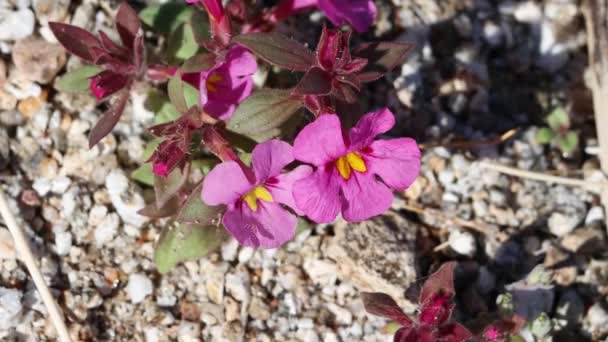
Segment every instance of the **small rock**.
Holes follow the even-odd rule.
[[[233,238],[231,238],[222,245],[221,253],[222,257],[223,260],[228,261],[232,261],[236,260],[239,245],[237,240]]]
[[[121,170],[112,170],[106,177],[105,183],[112,203],[123,221],[134,226],[139,227],[148,221],[149,219],[138,214],[138,211],[144,207],[145,203],[143,197],[132,189],[129,189],[129,183],[128,179]]]
[[[386,293],[399,302],[406,310],[414,308],[413,304],[404,298],[404,290],[414,283],[417,279],[418,269],[415,254],[415,245],[418,228],[417,224],[394,212],[390,211],[385,214],[360,223],[347,223],[340,220],[334,227],[335,235],[328,243],[326,253],[331,259],[335,260],[338,267],[338,278],[351,283],[361,290],[369,290]]]
[[[6,81],[7,77],[7,71],[6,64],[2,58],[0,58],[0,88],[2,88]]]
[[[303,268],[304,270],[315,284],[323,287],[328,286],[333,286],[337,279],[337,265],[333,263],[324,260],[312,259],[306,259],[303,264]]]
[[[59,22],[63,22],[67,16],[70,3],[70,0],[33,0],[33,6],[37,19],[45,24],[51,21]]]
[[[70,233],[68,232],[57,232],[55,235],[55,243],[56,251],[58,255],[63,256],[68,255],[72,246],[72,237]]]
[[[109,215],[105,216],[96,228],[94,233],[95,237],[96,246],[99,248],[103,246],[108,242],[112,240],[116,235],[118,230],[119,224],[119,217],[114,213],[110,213]]]
[[[591,224],[595,222],[599,222],[604,221],[605,217],[603,208],[599,206],[594,206],[589,210],[585,219],[585,225],[587,225]]]
[[[575,290],[569,289],[560,295],[556,308],[556,318],[560,318],[566,320],[569,326],[575,326],[579,324],[583,317],[585,310],[585,304],[579,295]]]
[[[517,5],[513,13],[514,16],[517,21],[525,23],[533,23],[537,22],[541,20],[543,15],[542,11],[540,7],[536,2],[532,0],[527,0],[529,1],[522,2]]]
[[[189,302],[181,302],[179,308],[182,319],[184,319],[193,322],[198,322],[200,318],[201,314],[200,306],[198,304]]]
[[[604,335],[608,332],[608,312],[604,306],[602,302],[597,302],[588,309],[587,314],[585,319],[587,327],[590,333],[598,337]]]
[[[450,234],[448,241],[451,249],[457,253],[463,255],[470,256],[474,256],[476,252],[476,242],[474,237],[471,233],[467,232],[462,232],[458,230],[453,230]]]
[[[132,303],[136,304],[142,302],[148,295],[152,294],[153,290],[153,284],[151,280],[145,275],[140,273],[130,274],[126,290],[128,295]]]
[[[566,235],[573,231],[579,224],[583,220],[576,215],[567,215],[560,212],[555,212],[551,214],[548,220],[548,226],[551,233],[559,237]]]
[[[22,293],[16,289],[12,289],[0,287],[0,330],[6,330],[17,326],[21,321],[20,317],[22,310]]]
[[[25,99],[19,101],[17,109],[24,116],[28,118],[32,117],[42,109],[47,100],[48,93],[44,88],[38,96],[32,96]]]
[[[336,323],[343,325],[351,325],[352,323],[352,313],[348,310],[335,304],[336,303],[328,303],[326,306],[329,311],[334,314],[336,319]]]
[[[271,314],[270,309],[264,301],[258,297],[254,297],[251,302],[249,306],[248,311],[249,315],[254,319],[265,321],[271,318]]]
[[[54,178],[52,182],[52,186],[51,191],[56,194],[61,194],[65,193],[71,184],[71,179],[65,176],[59,176],[55,178]]]
[[[16,252],[14,242],[10,233],[7,228],[0,228],[0,260],[4,259],[13,260],[16,258]]]
[[[216,265],[212,263],[207,260],[202,260],[201,269],[204,269],[206,274],[206,288],[209,299],[213,302],[217,304],[222,304],[224,296],[224,279],[228,264],[224,264]]]
[[[64,48],[57,44],[50,43],[43,39],[35,37],[31,37],[17,41],[13,48],[12,55],[17,70],[25,79],[45,84],[49,83],[55,77],[59,71],[65,64],[67,59]]]
[[[35,25],[35,20],[34,13],[28,9],[21,9],[14,11],[6,9],[0,8],[0,41],[13,41],[22,39],[29,36],[33,33]]]
[[[576,230],[562,239],[561,244],[565,249],[571,252],[581,254],[591,254],[600,250],[604,247],[605,239],[603,230],[593,227],[584,227]]]
[[[49,179],[45,178],[37,178],[32,185],[32,188],[37,192],[39,196],[43,197],[51,191],[52,185],[51,181]]]
[[[240,272],[241,273],[234,274],[230,273],[226,275],[225,280],[225,285],[226,291],[230,294],[237,300],[244,303],[248,302],[249,296],[249,284],[248,273]]]

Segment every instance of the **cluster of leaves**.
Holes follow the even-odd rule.
[[[476,335],[463,325],[459,323],[449,321],[455,305],[453,299],[455,295],[454,282],[453,278],[454,274],[455,262],[444,263],[435,273],[428,277],[422,288],[419,300],[419,311],[417,315],[408,316],[391,297],[383,293],[376,293],[362,292],[361,296],[365,308],[368,313],[390,319],[398,325],[394,338],[394,342],[428,342],[437,341],[454,342],[477,341],[504,341],[515,335],[525,325],[525,320],[515,315],[498,319],[487,325]]]
[[[192,170],[200,170],[204,175],[217,163],[228,160],[248,160],[256,143],[283,136],[306,117],[296,114],[307,108],[314,116],[329,112],[341,114],[344,122],[354,122],[363,112],[357,95],[364,83],[376,80],[403,62],[412,48],[412,44],[389,42],[373,42],[350,48],[351,31],[324,27],[315,52],[300,43],[276,32],[268,32],[276,26],[276,22],[295,12],[297,1],[287,0],[272,9],[248,6],[246,1],[232,0],[224,7],[218,0],[186,1],[197,5],[193,6],[182,2],[171,2],[146,8],[138,14],[124,2],[119,8],[115,20],[120,44],[116,43],[104,32],[94,35],[81,28],[61,23],[51,23],[51,30],[64,47],[87,64],[68,73],[55,83],[58,90],[72,92],[90,91],[100,101],[106,102],[108,108],[90,133],[89,140],[91,148],[110,132],[119,120],[128,102],[130,91],[138,80],[160,85],[167,81],[167,91],[152,90],[146,102],[148,108],[156,113],[155,124],[150,131],[155,138],[145,147],[145,157],[151,161],[133,172],[132,177],[143,184],[155,187],[155,201],[141,210],[140,214],[153,218],[171,218],[158,241],[155,258],[160,272],[166,272],[181,261],[203,256],[219,246],[226,233],[220,222],[224,206],[208,206],[201,199],[202,181],[192,183]],[[255,91],[237,106],[229,121],[207,113],[201,99],[206,95],[187,81],[188,75],[202,75],[216,69],[225,62],[234,46],[245,47],[263,61],[282,69],[304,73],[296,86],[289,89],[264,88]],[[161,56],[152,55],[145,45],[141,23],[166,39]],[[301,219],[298,227],[306,226],[305,220]]]
[[[578,146],[579,142],[578,135],[576,132],[571,130],[571,124],[568,112],[563,107],[558,107],[551,112],[547,117],[546,120],[548,127],[543,127],[539,129],[536,136],[536,140],[541,144],[551,144],[556,146],[565,154],[572,154]]]

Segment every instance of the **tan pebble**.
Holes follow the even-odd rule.
[[[57,176],[59,167],[58,166],[58,162],[51,158],[45,158],[41,160],[39,168],[40,174],[42,177],[49,178],[53,178]]]
[[[18,107],[19,112],[21,112],[25,117],[30,118],[42,108],[47,99],[48,93],[45,89],[43,89],[38,97],[29,97],[19,102]]]

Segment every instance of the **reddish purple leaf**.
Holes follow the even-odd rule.
[[[421,310],[419,315],[419,319],[420,323],[434,326],[438,326],[446,322],[449,318],[453,309],[453,304],[450,303],[451,296],[446,295],[442,293],[437,293],[427,302],[422,305]]]
[[[393,342],[407,342],[409,336],[412,331],[412,328],[410,327],[401,327],[395,334],[393,340]]]
[[[96,145],[99,141],[109,134],[115,126],[119,120],[123,111],[124,111],[126,105],[129,97],[129,89],[127,88],[120,93],[117,99],[117,101],[110,105],[110,107],[104,114],[90,132],[89,137],[89,147],[91,148]]]
[[[297,71],[306,71],[312,67],[316,62],[314,53],[298,42],[278,33],[274,32],[272,33],[252,33],[236,36],[233,41],[245,47],[262,59],[271,64],[282,68]]]
[[[324,26],[316,51],[318,64],[325,70],[332,70],[337,59],[342,40],[342,32],[337,30],[328,30],[326,26]]]
[[[366,67],[358,75],[360,81],[364,83],[373,81],[382,77],[382,76],[396,67],[404,63],[408,55],[415,45],[408,43],[384,42],[374,42],[359,47],[354,51],[353,55],[368,60]]]
[[[51,30],[56,38],[64,47],[67,50],[71,53],[89,62],[94,62],[96,57],[92,50],[94,48],[103,48],[97,37],[85,30],[75,26],[54,22],[50,22],[49,25]]]
[[[99,35],[102,45],[106,50],[108,52],[112,54],[126,58],[128,58],[129,54],[129,50],[117,44],[109,38],[105,32],[101,31],[99,31]]]
[[[404,327],[410,327],[413,323],[411,319],[407,316],[393,299],[387,294],[376,292],[377,293],[361,292],[361,297],[366,311],[371,314],[391,319],[399,323]]]
[[[124,46],[130,50],[134,50],[134,46],[135,38],[139,31],[140,27],[140,23],[139,18],[136,12],[124,1],[120,6],[115,19],[116,21],[116,27]]]
[[[103,71],[90,79],[90,89],[93,94],[97,99],[97,100],[101,100],[115,93],[124,88],[127,84],[129,79],[127,76],[109,71]]]
[[[461,325],[457,323],[450,323],[452,324],[447,324],[440,327],[437,336],[437,341],[448,342],[464,342],[469,340],[474,336],[468,329]]]
[[[361,88],[361,84],[359,80],[355,74],[349,74],[347,75],[340,75],[336,77],[336,80],[342,83],[346,83],[354,88],[359,92]]]
[[[216,63],[216,56],[213,54],[206,53],[204,54],[199,54],[192,57],[185,61],[180,69],[182,73],[186,74],[187,73],[197,73],[208,70],[213,67]]]
[[[307,71],[306,73],[299,83],[298,83],[294,89],[293,94],[298,95],[327,95],[331,92],[332,88],[332,79],[331,75],[322,69],[318,67],[314,67]]]
[[[456,264],[455,262],[449,262],[442,265],[435,273],[431,274],[425,282],[422,290],[419,303],[423,306],[427,305],[428,302],[438,294],[441,294],[450,298],[453,297],[454,293],[453,275]]]

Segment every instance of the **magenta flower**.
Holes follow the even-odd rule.
[[[228,231],[238,240],[241,245],[252,247],[276,248],[290,240],[294,236],[297,223],[297,217],[281,206],[282,205],[292,208],[296,213],[301,214],[296,208],[292,195],[292,187],[294,182],[310,174],[311,168],[307,166],[299,166],[291,172],[280,174],[284,167],[293,161],[292,148],[288,143],[277,140],[270,140],[255,147],[252,156],[252,170],[235,161],[226,161],[216,166],[205,178],[203,182],[202,199],[207,205],[226,205],[227,209],[223,216],[222,222]]]
[[[275,15],[281,18],[286,17],[286,13],[291,13],[308,7],[317,6],[328,18],[335,26],[340,26],[348,22],[357,32],[366,32],[374,22],[376,17],[377,11],[374,0],[286,0],[278,6],[276,10],[279,14]]]
[[[218,61],[215,66],[208,70],[198,73],[184,74],[183,79],[199,89],[200,93],[200,103],[204,111],[217,119],[228,120],[234,111],[237,105],[250,95],[253,89],[253,81],[252,77],[257,69],[257,63],[255,57],[243,47],[237,46],[230,49],[227,53],[224,58]]]
[[[415,141],[410,138],[373,141],[376,136],[386,132],[395,125],[394,114],[388,108],[379,111],[366,114],[350,131],[349,136],[345,139],[342,134],[340,121],[337,115],[331,114],[322,115],[315,121],[304,128],[295,139],[293,152],[296,159],[316,166],[315,172],[296,182],[293,188],[295,203],[308,217],[317,222],[332,222],[340,211],[346,221],[361,221],[382,213],[390,207],[393,197],[389,187],[401,191],[409,187],[417,177],[420,167],[420,152]],[[377,180],[376,175],[383,181]]]

